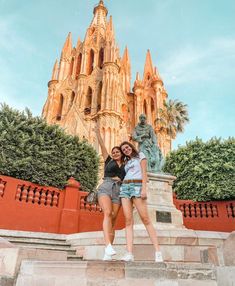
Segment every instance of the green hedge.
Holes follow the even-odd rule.
[[[177,193],[177,197],[181,199],[189,199],[197,201],[224,200],[230,200],[235,199],[235,138],[230,138],[226,140],[222,140],[217,138],[213,138],[205,143],[197,137],[195,141],[186,142],[186,146],[181,147],[177,150],[172,152],[167,156],[164,171],[175,175],[177,178],[173,186],[174,191]]]
[[[99,159],[95,150],[85,141],[80,141],[78,137],[67,135],[60,126],[52,125],[48,125],[44,120],[39,117],[33,117],[29,110],[22,112],[13,109],[4,104],[0,108],[0,174],[6,175],[44,185],[48,185],[63,188],[67,182],[68,178],[72,176],[80,182],[83,190],[86,191],[93,189],[97,183]]]

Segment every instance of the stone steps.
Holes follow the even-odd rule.
[[[166,229],[164,230],[158,230],[159,245],[163,255],[164,261],[169,262],[180,262],[203,263],[210,263],[216,265],[223,264],[223,257],[221,251],[224,240],[227,238],[228,234],[224,233],[194,231],[185,229]],[[104,254],[103,232],[88,232],[86,233],[72,234],[67,236],[67,242],[71,244],[73,248],[77,248],[77,253],[86,260],[101,260]],[[154,261],[154,249],[145,229],[141,226],[133,230],[135,231],[134,242],[134,248],[133,250],[136,261]],[[120,259],[125,253],[125,230],[118,230],[115,235],[114,247],[117,252],[116,259]]]
[[[25,242],[35,244],[55,245],[58,245],[70,247],[71,245],[68,243],[66,243],[66,240],[51,239],[37,238],[20,237],[2,236],[2,237],[6,239],[10,242],[14,244],[24,244]]]
[[[42,250],[47,251],[53,253],[56,251],[63,252],[67,253],[67,259],[69,260],[73,259],[74,260],[79,260],[82,258],[76,255],[76,249],[72,248],[70,243],[66,242],[66,235],[61,235],[45,233],[34,232],[16,231],[0,230],[0,236],[8,241],[15,246],[23,249],[27,249]]]
[[[16,283],[16,286],[24,286],[28,285],[32,286],[36,285],[51,286],[69,285],[72,286],[102,286],[125,286],[129,285],[142,286],[143,284],[146,286],[152,286],[156,285],[161,286],[189,286],[193,285],[200,286],[217,286],[216,267],[210,264],[186,263],[156,263],[143,261],[126,263],[118,261],[107,262],[99,261],[84,261],[76,262],[68,261],[64,262],[52,261],[48,262],[38,261],[23,261],[20,270]]]
[[[28,244],[15,244],[17,247],[24,248],[39,249],[51,251],[58,251],[67,252],[68,255],[71,255],[76,254],[76,250],[68,247],[58,246],[53,246],[41,244],[26,243]]]

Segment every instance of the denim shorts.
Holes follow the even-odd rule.
[[[110,197],[112,202],[112,203],[117,204],[121,204],[121,201],[119,196],[120,192],[120,188],[121,182],[113,180],[114,179],[106,177],[103,179],[103,183],[98,187],[98,198],[105,195]]]
[[[128,198],[130,199],[134,197],[139,198],[141,197],[142,183],[126,183],[128,184],[123,183],[121,186],[120,191],[120,197],[123,198]]]

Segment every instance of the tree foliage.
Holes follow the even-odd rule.
[[[175,175],[177,178],[173,186],[174,191],[177,193],[177,197],[181,199],[191,199],[197,201],[226,200],[235,199],[235,138],[229,138],[226,140],[222,140],[217,138],[213,138],[205,143],[197,137],[195,141],[186,142],[186,146],[181,147],[177,150],[172,152],[167,156],[164,171]]]
[[[2,105],[0,112],[0,174],[6,175],[44,185],[48,185],[63,188],[69,177],[72,176],[80,182],[83,190],[87,191],[94,188],[97,183],[98,165],[99,160],[96,151],[85,141],[80,141],[78,137],[67,135],[60,126],[52,125],[48,125],[44,120],[39,117],[33,117],[29,110],[22,112],[14,110],[6,105]]]
[[[184,127],[187,122],[189,122],[189,118],[188,114],[187,105],[177,100],[169,100],[164,102],[163,108],[159,108],[159,116],[156,120],[156,124],[158,128],[159,132],[161,132],[165,133],[174,139],[178,133],[180,133],[184,131]]]

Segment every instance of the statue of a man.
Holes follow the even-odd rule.
[[[138,142],[139,146],[139,151],[143,152],[145,155],[147,159],[147,171],[150,172],[154,173],[161,172],[161,171],[163,164],[163,158],[162,153],[158,146],[157,145],[157,139],[153,129],[151,125],[146,123],[146,118],[145,114],[141,114],[139,117],[139,122],[137,126],[135,128],[133,132],[132,137],[133,140]]]

